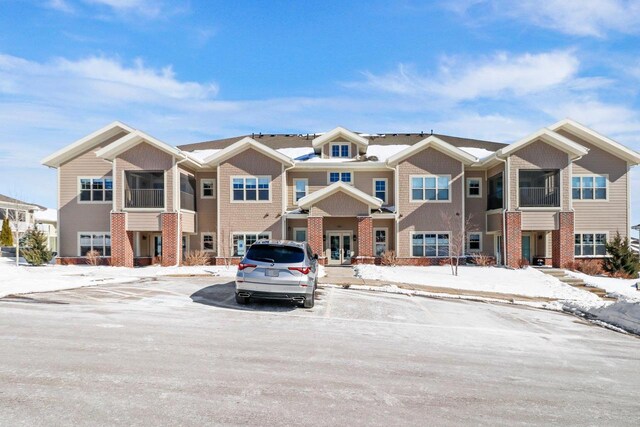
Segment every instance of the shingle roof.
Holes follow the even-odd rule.
[[[33,203],[25,202],[21,200],[11,197],[0,194],[0,202],[10,203],[24,205],[36,206],[42,209],[46,209],[45,207]]]

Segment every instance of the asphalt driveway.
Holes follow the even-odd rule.
[[[637,386],[640,381],[640,339],[600,328],[568,315],[513,306],[433,299],[331,288],[319,290],[315,308],[306,311],[288,304],[258,303],[243,307],[235,305],[232,285],[223,279],[171,278],[143,283],[86,288],[0,300],[0,424],[5,425],[150,425],[248,424],[253,425],[337,425],[582,424],[635,425],[640,414]]]

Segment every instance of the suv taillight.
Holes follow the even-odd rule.
[[[310,267],[289,267],[288,269],[292,271],[298,271],[305,275],[310,274],[308,273],[312,270],[311,269]]]
[[[246,268],[255,268],[258,266],[254,264],[240,263],[238,266],[238,270],[241,271],[245,269]]]

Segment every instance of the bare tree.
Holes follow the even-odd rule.
[[[468,233],[475,231],[475,227],[471,220],[472,216],[470,213],[466,218],[462,218],[459,213],[452,216],[442,212],[441,215],[441,219],[445,230],[449,230],[449,251],[448,258],[451,269],[452,275],[457,276],[460,259],[465,253],[467,239]]]

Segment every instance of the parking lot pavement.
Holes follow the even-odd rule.
[[[7,425],[150,425],[248,424],[253,425],[348,425],[558,424],[635,425],[640,414],[636,386],[640,380],[640,340],[597,327],[567,315],[513,306],[441,300],[331,288],[319,289],[315,308],[306,311],[285,303],[257,303],[239,307],[233,300],[233,285],[220,278],[169,278],[157,281],[79,289],[0,300],[0,424]]]

